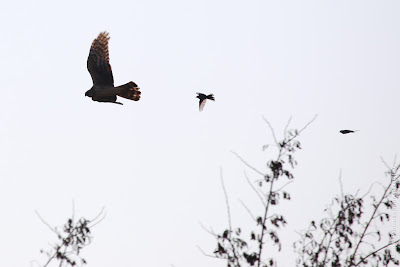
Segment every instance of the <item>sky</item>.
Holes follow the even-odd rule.
[[[280,266],[294,266],[296,257],[291,244],[299,238],[295,232],[306,228],[311,220],[322,218],[324,209],[333,197],[340,193],[339,178],[341,172],[344,193],[366,192],[374,181],[386,183],[381,157],[391,165],[400,148],[400,125],[398,121],[400,93],[400,66],[399,1],[346,1],[290,0],[210,1],[179,0],[163,1],[32,1],[4,2],[0,14],[1,41],[0,46],[0,81],[3,100],[0,109],[0,205],[3,218],[0,222],[0,267],[36,266],[46,260],[39,249],[47,249],[57,238],[37,217],[35,210],[52,226],[62,226],[71,215],[73,202],[75,217],[94,218],[104,206],[106,218],[93,228],[93,243],[82,251],[89,266],[176,266],[226,266],[224,261],[204,256],[197,247],[212,255],[217,243],[200,225],[221,233],[228,223],[220,175],[221,168],[230,202],[233,226],[247,222],[249,215],[239,202],[253,203],[254,194],[247,184],[244,173],[254,180],[258,177],[231,152],[236,152],[255,167],[265,171],[267,161],[277,155],[272,145],[264,152],[262,146],[274,142],[263,116],[271,123],[279,139],[290,117],[290,129],[301,128],[317,115],[317,119],[299,136],[303,149],[296,154],[298,165],[293,172],[296,179],[286,188],[293,198],[276,209],[286,217],[288,224],[280,233],[284,242],[282,252],[271,249]],[[122,98],[123,106],[93,101],[83,94],[93,85],[85,64],[91,43],[102,30],[110,33],[110,60],[116,86],[133,80],[141,87],[142,97],[137,103]],[[203,111],[199,113],[196,92],[214,93],[216,101],[207,103]],[[360,130],[356,134],[340,135],[340,129]]]

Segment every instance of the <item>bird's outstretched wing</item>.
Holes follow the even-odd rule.
[[[91,46],[87,62],[87,68],[92,78],[94,86],[114,86],[114,83],[112,71],[109,61],[109,57],[108,42],[110,38],[107,32],[102,32],[93,42]]]
[[[199,111],[202,111],[203,110],[206,103],[206,99],[204,98],[205,99],[200,99],[199,102]]]

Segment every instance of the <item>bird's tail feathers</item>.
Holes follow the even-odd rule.
[[[138,90],[140,89],[137,85],[137,84],[131,81],[131,82],[128,83],[117,87],[116,88],[118,91],[117,95],[124,98],[132,100],[137,101],[140,99],[141,92]]]
[[[215,101],[215,98],[213,94],[209,94],[209,96],[208,94],[206,98],[210,100]]]

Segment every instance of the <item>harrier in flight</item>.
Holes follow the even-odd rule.
[[[140,94],[139,87],[132,81],[114,88],[114,83],[112,71],[109,61],[109,55],[108,42],[110,38],[108,32],[102,32],[93,42],[91,46],[87,62],[87,68],[92,77],[93,83],[92,88],[85,93],[85,96],[91,97],[93,101],[114,103],[123,105],[115,100],[117,100],[117,95],[124,98],[136,101],[140,100]]]
[[[215,101],[214,95],[212,94],[206,95],[201,93],[197,93],[197,97],[195,98],[199,98],[199,111],[202,111],[205,105],[207,99],[214,101]]]

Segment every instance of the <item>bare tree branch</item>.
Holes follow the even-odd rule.
[[[248,183],[253,190],[259,198],[264,207],[265,207],[266,203],[265,205],[264,199],[263,197],[257,189],[258,188],[255,188],[253,184],[251,182],[245,171],[244,174],[244,175]]]
[[[104,210],[105,210],[105,209],[104,205],[101,210],[95,218],[89,221],[89,223],[93,223],[93,224],[89,226],[92,228],[104,220],[107,214]],[[98,221],[97,219],[101,216],[102,216]]]
[[[399,238],[398,240],[391,242],[384,246],[372,252],[365,257],[364,257],[354,266],[359,266],[363,261],[372,255],[387,247],[399,242],[400,240]]]
[[[197,244],[197,247],[203,255],[208,257],[220,259],[219,257],[205,253]]]
[[[274,191],[274,192],[278,192],[285,188],[285,187],[295,181],[292,180],[290,181],[289,181],[279,188],[275,190]]]
[[[234,155],[240,159],[243,163],[251,169],[253,170],[264,177],[266,175],[260,171],[259,171],[248,163],[241,157],[235,152],[233,151],[231,151]]]
[[[286,139],[287,137],[287,130],[289,126],[292,119],[292,117],[291,115],[284,129],[283,137]]]
[[[230,208],[228,196],[224,183],[222,169],[222,167],[220,167],[220,177],[221,183],[223,190],[225,198],[227,210],[228,220],[229,226],[229,230],[232,231],[231,216],[230,212]]]
[[[50,224],[45,221],[41,216],[38,211],[35,210],[35,212],[41,221],[53,232],[57,235],[58,235],[58,232],[50,226]]]
[[[256,219],[250,210],[244,203],[242,200],[239,200],[242,205],[247,211],[253,220],[256,221]]]
[[[268,120],[263,116],[262,117],[265,122],[266,122],[270,129],[271,133],[272,133],[275,144],[279,147],[279,142],[278,142],[274,131],[272,126]]]
[[[305,130],[309,125],[315,121],[318,115],[319,114],[316,114],[311,121],[308,122],[302,129],[298,131],[298,135],[299,134]]]
[[[369,219],[359,240],[351,256],[351,259],[355,260],[355,257],[360,245],[363,241],[364,236],[370,225],[375,215],[378,210],[379,206],[382,204],[383,200],[387,197],[387,193],[390,188],[391,188],[391,185],[393,182],[392,178],[391,180],[378,203],[376,205],[372,214]],[[387,165],[383,159],[382,158],[383,163],[387,166]],[[391,170],[391,174],[393,175],[393,172],[391,168],[388,168]],[[397,167],[396,172],[398,169]]]

